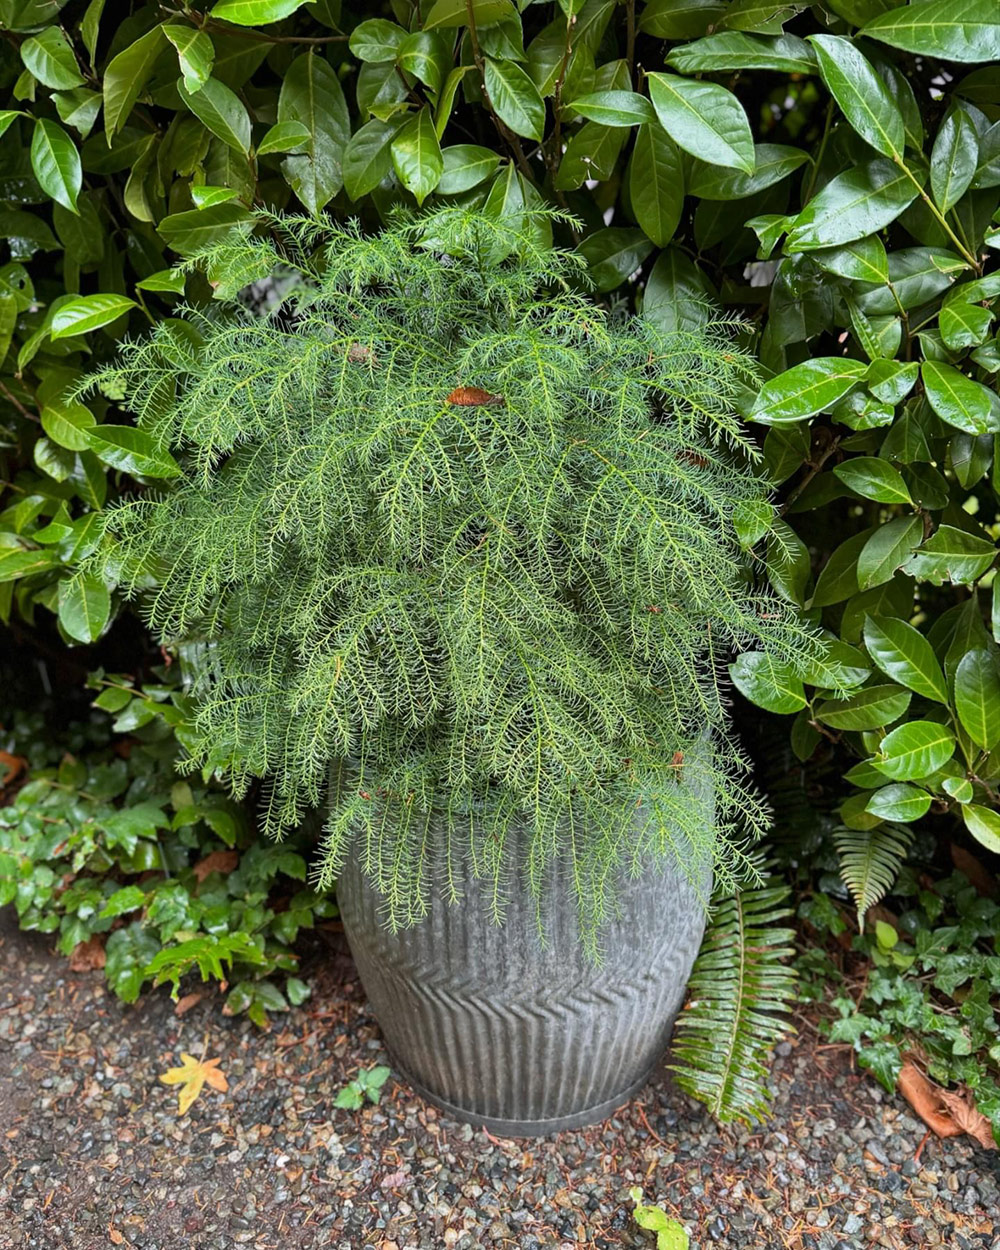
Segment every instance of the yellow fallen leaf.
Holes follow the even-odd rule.
[[[178,1097],[178,1116],[183,1116],[198,1097],[205,1084],[221,1092],[228,1092],[228,1081],[218,1066],[222,1059],[199,1060],[188,1054],[182,1052],[183,1066],[169,1070],[158,1078],[165,1084],[181,1086]]]

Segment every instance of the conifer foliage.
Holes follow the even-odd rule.
[[[161,639],[200,638],[208,643],[188,745],[197,764],[226,773],[239,794],[257,777],[268,777],[267,826],[275,836],[296,825],[309,805],[328,805],[323,882],[332,881],[353,844],[386,899],[390,923],[412,923],[425,911],[435,877],[463,856],[484,880],[499,917],[512,873],[523,867],[536,888],[558,859],[569,868],[586,932],[594,939],[613,896],[614,870],[673,852],[687,865],[711,855],[722,878],[736,875],[763,816],[726,729],[723,663],[733,648],[800,657],[813,643],[779,602],[756,588],[733,522],[767,524],[770,507],[733,409],[751,368],[724,322],[685,334],[601,310],[585,292],[577,258],[548,246],[545,216],[500,219],[450,208],[421,218],[398,217],[379,234],[316,219],[268,218],[265,230],[196,257],[224,295],[209,312],[190,308],[133,343],[92,382],[118,401],[182,468],[175,482],[110,509],[97,570],[139,598]],[[280,298],[263,314],[242,302],[236,288],[278,273]],[[529,862],[516,866],[504,843],[514,827],[530,828]],[[691,795],[710,785],[720,794],[714,830]]]

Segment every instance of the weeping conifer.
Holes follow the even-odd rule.
[[[737,877],[766,818],[728,731],[722,669],[729,652],[754,647],[789,661],[814,646],[783,605],[757,586],[734,530],[734,514],[768,519],[767,493],[733,407],[753,371],[725,321],[677,334],[600,308],[582,291],[578,258],[547,246],[539,219],[493,220],[460,209],[398,220],[373,237],[354,226],[285,217],[193,260],[221,283],[211,309],[183,308],[92,380],[183,464],[178,482],[111,509],[96,565],[138,598],[162,641],[200,639],[209,644],[196,681],[190,762],[227,774],[236,793],[267,777],[266,829],[279,836],[316,804],[327,808],[322,883],[331,883],[348,853],[360,855],[386,900],[390,924],[415,922],[458,855],[472,860],[499,916],[512,875],[523,870],[534,889],[558,861],[568,867],[591,942],[613,902],[615,874],[674,852],[687,865],[711,856],[722,881]],[[239,288],[276,275],[279,296],[265,313],[248,308]],[[718,793],[718,823],[708,829],[682,780]],[[516,822],[531,828],[528,863],[513,864],[504,843]]]

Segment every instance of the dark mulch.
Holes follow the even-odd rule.
[[[261,1034],[247,1020],[223,1017],[212,995],[179,1018],[165,992],[148,996],[132,1009],[110,997],[97,974],[71,974],[45,938],[18,934],[8,913],[0,922],[0,1250],[101,1250],[117,1244],[151,1250],[320,1250],[432,1250],[481,1247],[654,1247],[654,1238],[633,1225],[628,1190],[636,1185],[689,1227],[694,1250],[858,1250],[936,1245],[953,1250],[1000,1250],[998,1159],[965,1140],[923,1143],[923,1126],[865,1076],[852,1071],[849,1051],[819,1046],[807,1022],[796,1042],[784,1045],[775,1067],[776,1115],[761,1130],[720,1129],[660,1073],[631,1107],[603,1125],[538,1142],[502,1141],[460,1125],[429,1108],[404,1085],[389,1083],[381,1106],[354,1113],[333,1108],[336,1093],[358,1068],[385,1060],[350,959],[337,935],[306,957],[315,997]],[[156,1077],[180,1062],[180,1051],[219,1059],[231,1085],[227,1096],[206,1090],[185,1119],[176,1117],[176,1094]]]

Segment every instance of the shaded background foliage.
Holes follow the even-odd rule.
[[[174,475],[174,463],[108,404],[67,404],[64,391],[124,335],[169,317],[179,301],[212,298],[204,278],[168,271],[177,256],[254,224],[254,207],[320,209],[377,227],[395,203],[469,202],[499,216],[547,202],[572,210],[582,225],[556,239],[584,253],[597,291],[669,327],[701,323],[712,301],[742,314],[768,380],[745,408],[778,491],[778,517],[747,516],[740,537],[776,590],[825,628],[849,696],[835,698],[816,673],[779,667],[750,652],[734,661],[733,678],[746,697],[787,724],[793,753],[810,769],[849,770],[837,800],[839,866],[861,914],[882,899],[910,845],[912,828],[956,831],[1000,851],[995,745],[1000,737],[1000,601],[996,573],[1000,346],[996,332],[1000,187],[1000,17],[994,0],[790,0],[589,0],[516,6],[508,0],[431,0],[353,7],[330,0],[221,0],[209,10],[142,3],[131,6],[0,0],[0,71],[8,96],[0,120],[0,230],[10,253],[0,271],[0,465],[0,615],[53,647],[53,621],[67,643],[104,638],[118,609],[113,586],[69,579],[93,543],[95,514],[115,495]],[[141,644],[119,623],[114,646]]]

